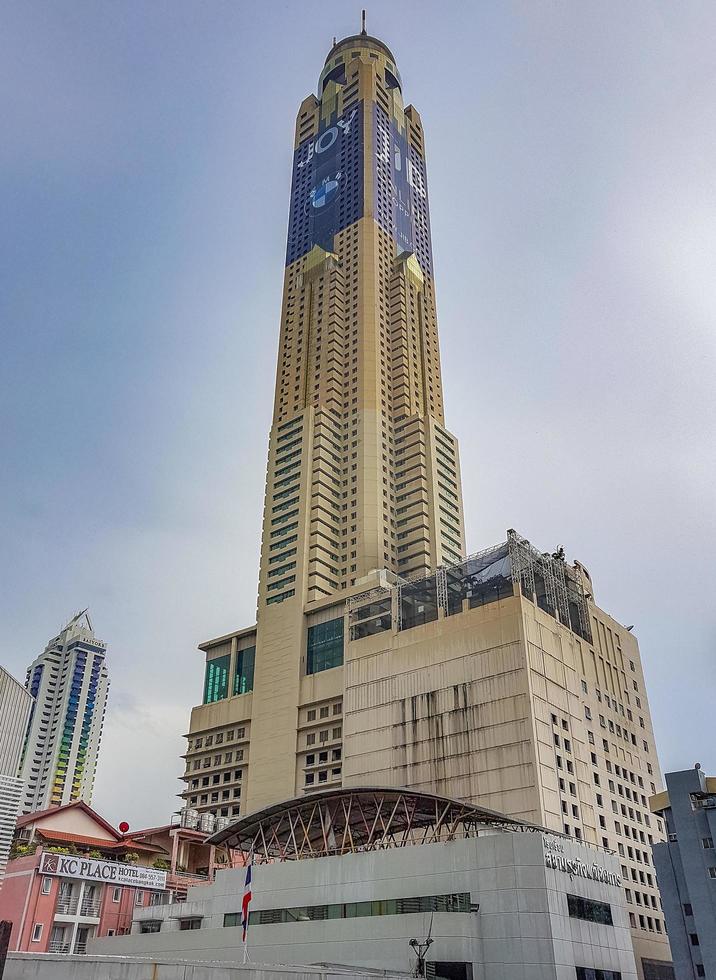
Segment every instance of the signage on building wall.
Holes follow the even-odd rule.
[[[375,103],[373,111],[375,148],[374,171],[374,206],[376,221],[392,235],[400,251],[414,251],[413,211],[411,201],[411,186],[417,186],[410,157],[406,135],[400,131],[394,118],[389,116]],[[425,195],[424,186],[420,192]]]
[[[578,859],[567,858],[562,854],[550,850],[545,853],[545,867],[562,871],[573,877],[580,877],[621,887],[622,879],[620,875],[594,863],[587,864]]]
[[[293,171],[286,264],[291,263],[318,245],[327,250],[332,250],[334,235],[363,216],[363,107],[360,101],[341,116],[328,121],[315,136],[303,142],[294,152]]]
[[[42,856],[39,870],[40,874],[88,880],[122,886],[160,890],[166,887],[166,872],[149,868],[113,862],[91,859],[73,855],[67,855],[44,852]]]

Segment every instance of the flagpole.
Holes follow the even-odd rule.
[[[248,902],[245,907],[245,922],[243,940],[243,964],[250,962],[248,947],[249,914],[249,909],[250,897]],[[244,894],[246,894],[248,884],[249,888],[252,888],[251,882],[252,878],[253,862],[253,846],[250,852],[247,870],[245,878]]]

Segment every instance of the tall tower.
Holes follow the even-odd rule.
[[[26,687],[35,700],[31,710],[21,765],[21,776],[25,783],[22,812],[26,813],[79,800],[91,804],[95,774],[104,718],[109,682],[105,660],[106,643],[96,638],[88,612],[84,610],[75,616],[47,645],[46,650],[28,667]]]
[[[668,945],[649,850],[664,837],[663,823],[650,815],[646,796],[659,791],[661,779],[638,645],[632,633],[595,604],[592,578],[581,563],[566,563],[563,550],[544,554],[513,530],[496,546],[465,558],[457,440],[444,428],[423,134],[417,111],[403,107],[401,77],[386,45],[363,33],[333,45],[319,80],[318,95],[303,100],[296,124],[289,226],[273,422],[270,437],[256,624],[200,644],[206,659],[203,703],[192,710],[183,780],[186,809],[228,822],[281,800],[339,786],[402,786],[467,800],[619,853],[641,980],[667,977]]]
[[[400,77],[392,54],[382,42],[363,33],[334,44],[319,79],[318,92],[302,101],[296,122],[289,224],[273,420],[270,439],[259,593],[260,619],[266,607],[292,600],[297,607],[345,589],[373,570],[381,567],[403,576],[423,573],[445,561],[457,561],[465,552],[457,440],[445,429],[435,302],[423,131],[417,111],[404,107]]]

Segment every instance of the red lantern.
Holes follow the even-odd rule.
[[[129,830],[130,826],[128,822],[124,821],[119,824],[119,829],[122,834],[126,834]]]

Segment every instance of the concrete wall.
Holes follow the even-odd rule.
[[[619,970],[623,980],[635,980],[636,973],[623,890],[618,886],[578,877],[547,866],[542,834],[491,833],[481,838],[254,867],[252,911],[339,902],[343,903],[468,892],[477,912],[436,912],[433,917],[434,944],[429,960],[473,963],[475,980],[574,980],[576,966]],[[249,950],[256,962],[344,963],[363,968],[409,972],[415,963],[407,941],[425,936],[430,924],[431,913],[384,915],[249,926]],[[90,952],[175,956],[197,961],[213,956],[238,962],[242,959],[241,928],[223,926],[224,914],[240,911],[244,872],[240,869],[219,872],[214,885],[191,889],[186,904],[142,910],[134,922],[160,919],[161,932],[103,939],[90,944]],[[566,892],[609,903],[615,925],[608,926],[569,917]],[[562,847],[564,856],[619,874],[619,864],[613,856],[567,839],[550,838]],[[179,932],[179,917],[203,916],[201,929]]]
[[[217,962],[196,963],[192,964],[164,959],[130,959],[123,957],[16,954],[9,955],[3,980],[353,980],[366,980],[370,975],[366,973],[308,967],[244,965],[230,965]],[[385,978],[389,978],[389,974],[380,974]]]

